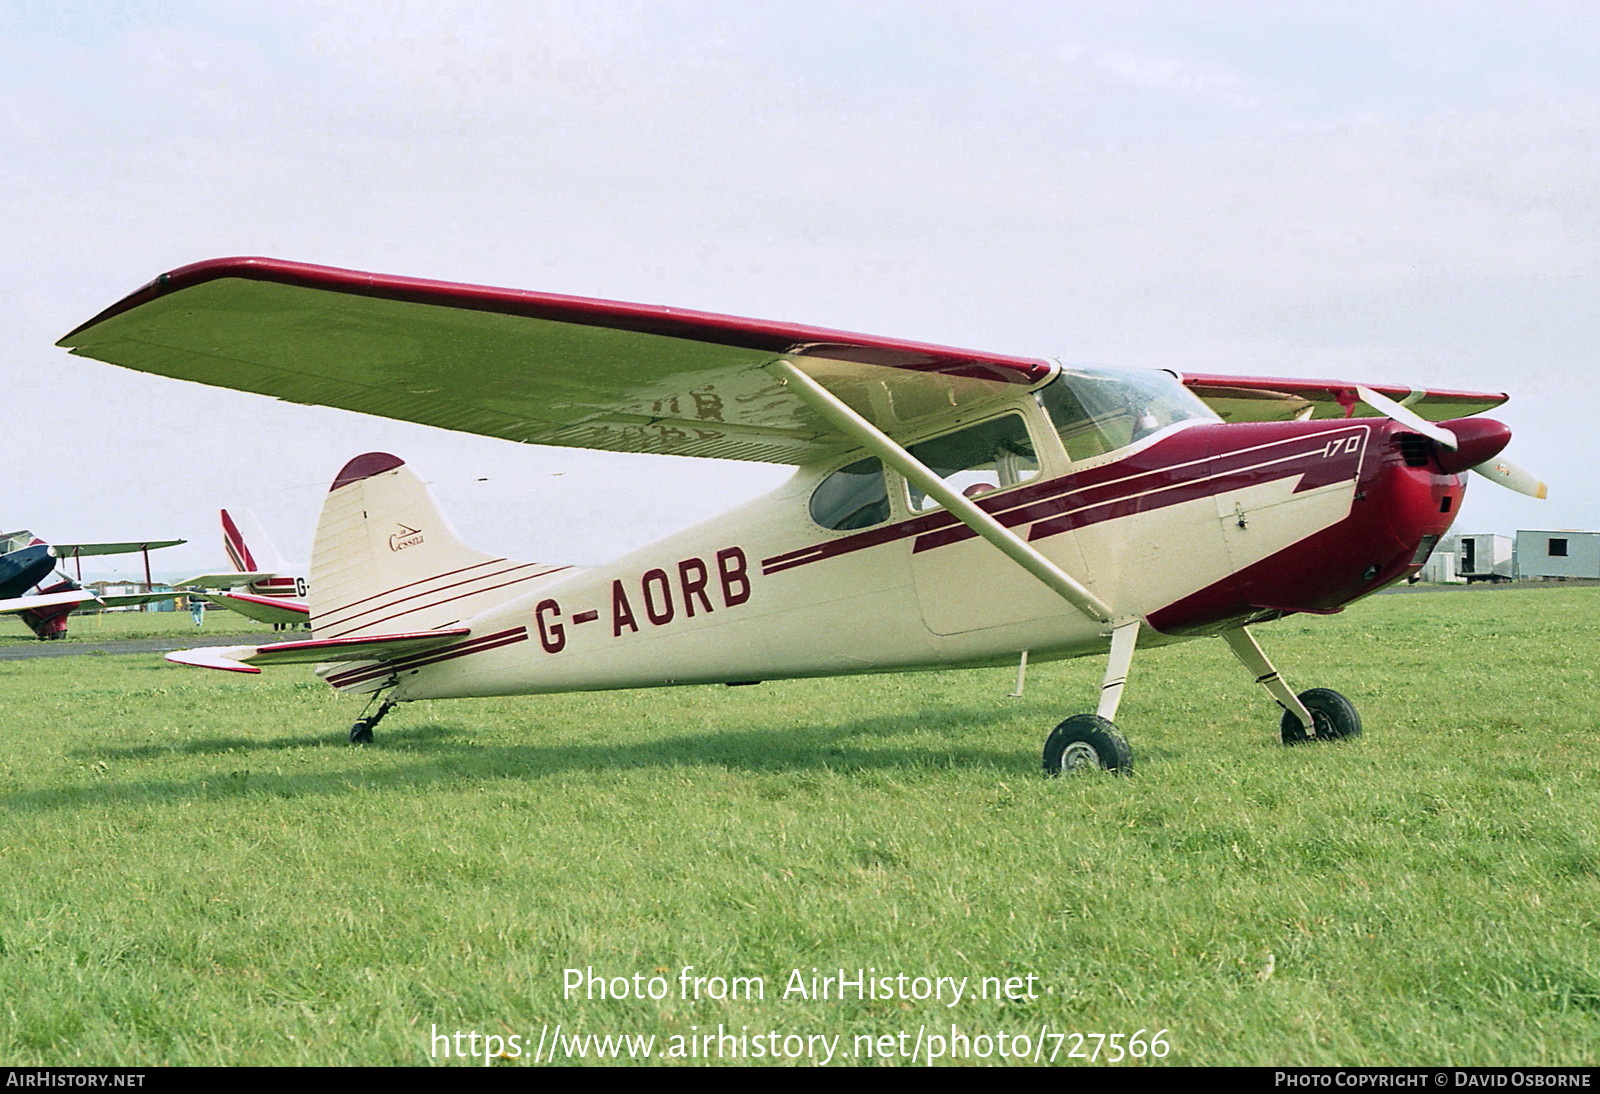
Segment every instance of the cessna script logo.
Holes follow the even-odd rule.
[[[392,552],[397,552],[424,542],[423,532],[399,523],[399,531],[389,537],[389,547]]]

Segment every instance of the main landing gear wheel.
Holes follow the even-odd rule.
[[[1080,714],[1071,717],[1059,724],[1048,737],[1043,750],[1043,767],[1046,775],[1052,777],[1065,773],[1075,773],[1098,768],[1117,774],[1132,774],[1132,755],[1130,747],[1111,721],[1093,714]]]
[[[349,741],[354,744],[363,744],[370,743],[373,739],[373,729],[395,704],[386,700],[372,715],[357,720],[352,726],[349,733]]]
[[[1306,743],[1312,740],[1329,741],[1360,737],[1362,730],[1360,718],[1353,704],[1341,694],[1331,689],[1315,688],[1301,693],[1298,698],[1312,714],[1315,724],[1313,733],[1308,734],[1300,719],[1286,710],[1281,720],[1281,739],[1285,746]]]

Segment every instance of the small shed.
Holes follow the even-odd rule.
[[[1518,577],[1525,580],[1543,580],[1577,578],[1600,578],[1600,532],[1575,530],[1519,530],[1516,535],[1516,559]]]
[[[1459,555],[1453,550],[1434,550],[1416,578],[1422,582],[1440,584],[1452,584],[1461,583],[1464,579],[1458,576]]]

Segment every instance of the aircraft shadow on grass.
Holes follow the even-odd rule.
[[[470,729],[438,722],[396,729],[387,734],[383,754],[396,762],[379,769],[349,769],[291,774],[246,769],[249,755],[334,748],[296,735],[266,739],[226,736],[165,745],[95,746],[73,751],[73,758],[89,762],[119,762],[191,755],[238,756],[239,767],[182,780],[91,784],[0,795],[0,810],[82,809],[86,804],[144,803],[256,792],[285,798],[454,781],[464,778],[533,780],[585,771],[683,767],[725,768],[752,773],[864,772],[972,768],[1027,769],[1031,761],[1019,750],[952,745],[935,748],[902,746],[862,747],[861,741],[902,735],[919,722],[916,715],[894,713],[800,732],[783,723],[742,730],[719,730],[652,741],[636,750],[615,743],[479,745],[463,739]],[[990,707],[976,705],[942,711],[942,720],[978,728],[1001,721]],[[1029,704],[1006,710],[1006,718],[1036,713]]]

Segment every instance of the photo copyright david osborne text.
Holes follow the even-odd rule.
[[[756,1060],[795,1060],[826,1064],[839,1060],[891,1060],[928,1064],[949,1060],[1117,1063],[1166,1057],[1173,1049],[1167,1028],[1093,1031],[1062,1029],[1048,1022],[1007,1030],[974,1028],[954,1020],[903,1028],[823,1032],[727,1025],[694,1025],[673,1034],[621,1034],[547,1023],[525,1034],[508,1030],[503,1034],[429,1027],[428,1055],[437,1060],[472,1060],[483,1063],[554,1063],[577,1059]],[[638,1001],[861,1002],[930,1003],[952,1009],[978,1000],[1001,1004],[1034,1002],[1042,989],[1038,974],[981,976],[913,975],[872,968],[795,968],[778,977],[708,975],[690,965],[675,973],[606,975],[590,967],[564,969],[560,997],[564,1002],[633,1000]]]

